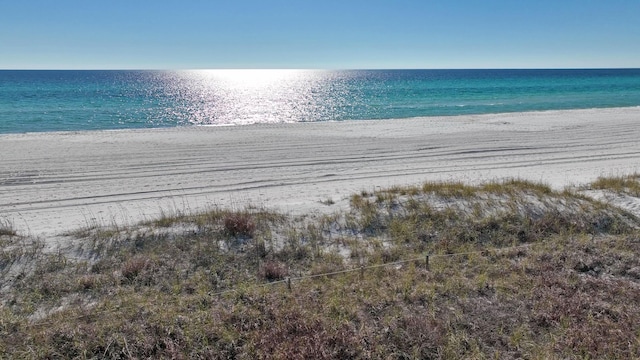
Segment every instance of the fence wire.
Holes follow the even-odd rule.
[[[357,272],[365,272],[368,270],[414,262],[425,262],[427,267],[429,264],[429,259],[436,258],[443,258],[459,256],[479,254],[484,255],[522,248],[527,248],[534,244],[525,244],[523,245],[509,247],[488,249],[473,251],[456,253],[436,254],[430,254],[426,253],[419,257],[380,264],[356,267],[342,270],[316,274],[290,277],[280,280],[268,282],[261,284],[249,284],[255,286],[268,287],[281,284],[285,284],[291,289],[292,283],[314,278],[327,277],[343,274]],[[140,306],[131,306],[127,307],[119,307],[112,309],[101,311],[94,311],[89,314],[68,318],[66,319],[79,320],[98,315],[112,313],[126,309],[133,309]],[[235,288],[227,289],[218,292],[208,293],[208,297],[216,297],[231,293],[238,292],[239,285]],[[51,322],[40,322],[27,325],[30,328],[54,325],[57,323]]]

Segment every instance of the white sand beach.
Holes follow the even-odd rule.
[[[514,177],[546,183],[556,188],[586,184],[599,176],[622,175],[640,171],[640,108],[555,111],[377,121],[357,121],[237,126],[233,127],[192,127],[140,130],[98,131],[70,133],[36,133],[0,135],[0,217],[11,221],[20,233],[41,236],[52,235],[92,224],[129,224],[158,216],[160,212],[197,211],[215,206],[241,208],[248,204],[295,214],[318,211],[331,212],[346,204],[349,195],[356,192],[395,185],[418,184],[427,180],[459,180],[470,183]],[[336,204],[327,205],[328,198]]]

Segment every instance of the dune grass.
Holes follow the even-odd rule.
[[[636,174],[608,177],[600,177],[590,185],[590,189],[607,190],[618,193],[625,193],[635,197],[640,197],[640,174]]]
[[[97,229],[76,233],[80,244],[73,254],[45,252],[42,247],[3,243],[0,319],[0,357],[15,358],[541,358],[636,358],[640,356],[640,304],[629,299],[640,299],[640,222],[632,214],[566,191],[556,192],[542,184],[514,180],[471,186],[460,183],[434,183],[354,194],[349,212],[294,218],[262,209],[216,210],[200,214],[173,214],[126,229]]]
[[[12,221],[8,219],[2,218],[0,218],[0,236],[16,236],[17,232]]]

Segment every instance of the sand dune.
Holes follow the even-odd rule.
[[[212,206],[241,207],[249,203],[291,213],[330,211],[345,204],[347,196],[355,192],[394,185],[417,184],[426,180],[461,180],[469,183],[512,177],[545,182],[557,188],[587,183],[600,176],[629,174],[640,170],[640,108],[556,111],[491,115],[421,118],[387,121],[361,121],[240,126],[236,127],[200,127],[67,133],[37,133],[0,135],[0,217],[10,219],[23,234],[50,235],[90,224],[127,224],[157,216],[162,211],[196,211]],[[330,198],[337,204],[329,206],[320,203]]]

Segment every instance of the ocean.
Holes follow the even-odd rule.
[[[0,133],[10,133],[214,125],[239,125],[260,123],[334,121],[372,119],[389,120],[403,118],[552,110],[640,106],[640,69],[546,69],[542,70],[346,70],[342,71],[306,70],[219,70],[139,71],[0,70]]]

